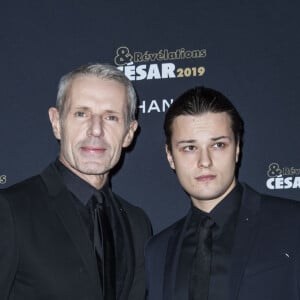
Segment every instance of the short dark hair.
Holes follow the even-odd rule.
[[[197,115],[209,112],[215,113],[219,113],[226,112],[229,116],[231,120],[231,126],[235,139],[236,143],[242,144],[242,140],[244,128],[244,124],[242,119],[240,115],[232,103],[221,93],[213,89],[208,88],[204,87],[194,87],[196,88],[189,89],[176,99],[174,101],[170,106],[165,116],[164,126],[164,130],[166,139],[166,144],[169,150],[172,150],[171,144],[172,130],[172,126],[175,118],[181,115]]]

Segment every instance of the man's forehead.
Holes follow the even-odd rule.
[[[204,138],[212,140],[221,137],[219,136],[224,136],[232,138],[234,134],[231,126],[231,122],[230,118],[227,113],[205,113],[207,114],[195,115],[182,115],[175,118],[173,123],[172,130],[172,136],[181,139],[193,139]]]
[[[126,87],[118,81],[113,79],[108,79],[89,74],[87,75],[82,75],[74,78],[70,83],[67,90],[66,97],[66,101],[71,99],[71,103],[75,97],[78,101],[77,96],[83,95],[81,96],[89,95],[97,97],[102,95],[106,95],[108,97],[116,97],[119,99],[124,98],[126,103],[127,98]],[[117,101],[120,102],[122,101]]]
[[[118,88],[123,88],[126,92],[126,86],[121,82],[113,78],[107,78],[93,74],[78,74],[78,75],[71,79],[68,85],[68,93],[69,93],[75,89],[79,89],[82,85],[86,85],[95,83],[99,82],[100,83],[107,83],[110,85],[118,86]]]
[[[212,125],[210,126],[218,125],[222,125],[222,123],[225,127],[227,125],[231,125],[231,118],[227,112],[204,112],[206,113],[192,114],[193,115],[187,114],[183,114],[175,117],[173,121],[173,124],[181,125],[188,124],[197,124],[202,123],[208,125],[206,126]]]
[[[129,97],[126,84],[114,78],[107,78],[93,74],[78,74],[72,78],[68,84],[64,98],[62,113],[62,115],[71,112],[76,109],[83,108],[90,110],[94,113],[112,112],[121,114],[126,119],[129,112]]]

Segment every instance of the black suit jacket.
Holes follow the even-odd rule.
[[[42,174],[33,177],[0,192],[0,299],[21,299],[32,300],[36,299],[87,300],[96,300],[102,299],[96,260],[91,243],[76,209],[70,194],[63,184],[54,166],[50,165]],[[113,194],[113,203],[117,206],[125,242],[124,249],[129,255],[128,259],[130,267],[126,275],[119,300],[140,300],[144,298],[145,291],[144,274],[144,245],[151,233],[151,226],[145,212]]]
[[[259,194],[247,186],[243,184],[243,194],[234,241],[231,265],[229,274],[230,294],[225,300],[300,300],[299,280],[300,274],[300,202],[277,198]],[[177,271],[178,260],[186,226],[191,215],[190,211],[187,216],[152,238],[148,243],[146,249],[146,272],[148,295],[148,300],[174,300],[174,288]]]

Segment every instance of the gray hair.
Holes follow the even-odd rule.
[[[122,71],[121,71],[114,66],[107,64],[87,64],[80,67],[72,71],[61,77],[58,87],[58,91],[56,103],[56,107],[60,115],[63,115],[64,110],[66,101],[68,96],[69,89],[72,82],[75,78],[82,76],[88,76],[92,75],[105,80],[113,80],[118,82],[126,88],[127,92],[127,123],[129,124],[135,119],[136,115],[136,103],[137,99],[135,90],[131,82]]]

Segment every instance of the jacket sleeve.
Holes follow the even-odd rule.
[[[15,229],[14,222],[9,205],[8,201],[0,194],[0,299],[3,300],[9,299],[10,290],[12,289],[17,263],[17,256],[15,236]]]

